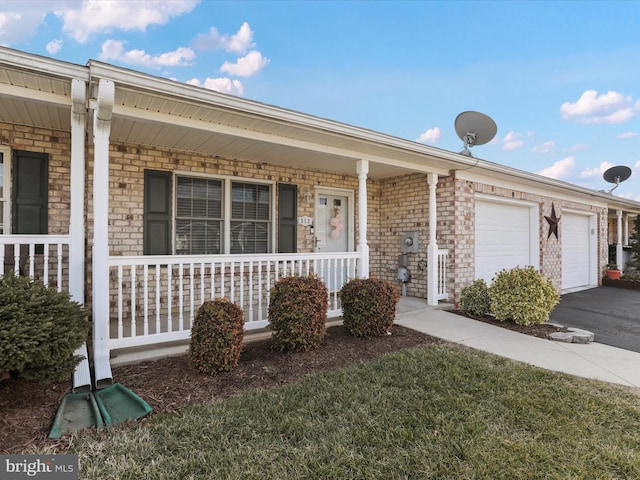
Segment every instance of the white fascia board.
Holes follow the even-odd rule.
[[[605,194],[563,182],[558,181],[550,182],[545,182],[544,177],[540,178],[528,178],[524,175],[516,176],[512,176],[513,180],[502,177],[491,176],[491,172],[473,172],[457,171],[455,176],[459,179],[516,191],[527,193],[563,200],[581,203],[587,203],[592,206],[606,208],[611,205],[607,198],[603,198]],[[640,203],[630,201],[625,208],[630,208],[640,211]]]
[[[89,81],[89,71],[87,67],[57,60],[42,56],[27,53],[5,47],[0,47],[0,64],[8,66],[21,70],[31,70],[40,75],[52,75],[59,77],[72,79],[73,78]]]

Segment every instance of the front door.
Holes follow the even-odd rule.
[[[353,198],[353,193],[345,190],[334,189],[316,188],[315,229],[315,252],[347,252],[353,250],[353,214],[352,210]],[[347,280],[347,265],[334,259],[326,263],[319,273],[331,292],[339,290]]]

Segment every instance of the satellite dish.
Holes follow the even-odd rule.
[[[459,153],[469,156],[473,156],[469,150],[471,146],[486,144],[494,138],[497,132],[497,127],[495,122],[488,116],[479,112],[473,111],[466,111],[459,114],[455,120],[455,129],[458,136],[464,143],[464,149]]]
[[[629,167],[625,166],[615,166],[606,170],[603,175],[604,180],[610,183],[616,184],[606,193],[611,193],[614,189],[618,187],[620,183],[628,179],[631,175],[632,171]]]

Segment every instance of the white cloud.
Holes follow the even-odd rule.
[[[62,19],[64,32],[82,44],[94,33],[108,33],[118,30],[128,31],[133,30],[144,31],[148,25],[164,25],[173,17],[190,12],[202,0],[138,0],[134,1],[110,0],[23,0],[10,2],[2,2],[0,17],[0,45],[12,45],[28,41],[33,38],[49,12]]]
[[[251,51],[245,56],[240,58],[233,64],[229,62],[225,62],[220,69],[220,71],[232,75],[246,77],[250,77],[256,74],[271,61],[267,58],[263,57],[261,53],[257,51]]]
[[[80,2],[56,2],[50,8],[63,22],[63,29],[69,36],[82,43],[88,39],[91,34],[98,33],[109,33],[115,30],[131,31],[132,30],[145,31],[149,25],[164,25],[173,17],[189,13],[201,0],[144,0],[130,1],[108,0],[84,0]]]
[[[199,79],[193,78],[185,83],[196,86],[201,86],[208,89],[238,96],[242,96],[244,92],[243,84],[238,80],[232,80],[228,78],[220,77],[222,78],[206,78],[203,84]]]
[[[614,91],[609,91],[605,94],[598,95],[598,92],[594,90],[586,90],[575,103],[567,102],[563,103],[560,109],[561,115],[564,120],[571,121],[576,121],[580,123],[597,125],[602,124],[617,124],[625,122],[634,117],[640,110],[640,101],[633,102],[632,96],[626,96]]]
[[[101,53],[99,59],[107,61],[119,61],[131,65],[142,66],[150,68],[161,68],[167,66],[187,66],[195,57],[194,51],[188,48],[179,48],[174,51],[164,53],[154,56],[148,54],[142,50],[135,50],[125,51],[123,42],[115,40],[107,40],[102,44]]]
[[[589,147],[588,146],[587,144],[577,144],[567,149],[564,150],[570,153],[573,153],[581,151]]]
[[[417,140],[417,142],[424,143],[437,144],[441,137],[441,131],[438,126],[427,130],[421,134]]]
[[[555,142],[553,141],[547,141],[540,145],[535,146],[532,148],[532,152],[537,153],[541,153],[545,154],[550,152],[554,150],[555,148]]]
[[[614,164],[608,161],[604,161],[597,167],[592,168],[583,170],[580,174],[580,178],[600,178],[605,171],[609,168],[614,166]]]
[[[556,162],[551,166],[536,173],[540,175],[545,176],[550,178],[559,179],[567,178],[571,173],[575,164],[575,159],[572,155],[565,158]]]
[[[630,131],[622,133],[621,133],[617,135],[617,138],[624,139],[629,139],[634,138],[638,136],[638,133]]]
[[[3,2],[0,14],[0,45],[8,46],[17,44],[28,41],[35,36],[39,25],[44,21],[47,11],[42,4],[35,4],[29,0],[22,2]]]
[[[520,141],[521,134],[511,131],[504,137],[502,141],[503,143],[502,150],[507,151],[512,151],[521,148],[524,143],[521,139]]]
[[[640,160],[636,162],[635,167],[636,169],[640,169]]]
[[[226,34],[221,35],[215,27],[211,27],[208,33],[204,34],[198,34],[195,41],[195,48],[199,50],[208,50],[223,49],[227,51],[242,54],[246,53],[248,49],[254,46],[253,37],[253,32],[247,22],[244,22],[236,34],[230,36]]]
[[[46,46],[46,50],[49,54],[53,55],[60,51],[62,47],[63,43],[61,39],[57,39],[49,42]]]

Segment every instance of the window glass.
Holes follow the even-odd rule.
[[[218,180],[184,177],[178,177],[177,182],[176,226],[175,241],[176,254],[222,254],[222,196],[223,188],[222,181]]]
[[[268,253],[271,249],[271,214],[270,201],[271,193],[269,185],[238,182],[232,182],[231,235],[231,246],[230,253],[234,254],[241,253]]]

